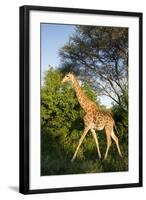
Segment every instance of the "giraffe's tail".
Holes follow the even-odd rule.
[[[114,122],[114,129],[116,133],[116,136],[119,138],[117,139],[121,139],[119,137],[119,133],[116,125]]]

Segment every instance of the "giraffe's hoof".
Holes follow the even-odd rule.
[[[108,157],[104,157],[104,162],[107,158]]]
[[[99,154],[99,159],[101,159],[101,154]]]
[[[120,157],[123,158],[123,156],[124,155],[120,154]]]

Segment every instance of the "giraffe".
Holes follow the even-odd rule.
[[[89,131],[90,129],[95,141],[99,158],[101,158],[101,155],[98,140],[95,130],[101,130],[105,129],[105,132],[107,140],[107,146],[106,151],[104,157],[104,159],[107,159],[109,149],[113,139],[116,144],[119,155],[122,157],[121,151],[119,145],[118,137],[116,136],[114,132],[114,127],[116,130],[115,122],[110,113],[108,113],[102,110],[98,107],[97,107],[96,103],[92,101],[85,95],[80,86],[79,83],[75,77],[74,74],[70,73],[66,74],[62,81],[62,83],[67,82],[71,82],[71,84],[74,90],[75,90],[76,96],[78,100],[80,105],[85,112],[84,119],[83,117],[84,123],[84,128],[83,133],[80,139],[79,138],[79,142],[74,154],[71,160],[73,162],[75,159],[77,155],[79,149],[85,137]]]

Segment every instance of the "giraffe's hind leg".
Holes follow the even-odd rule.
[[[112,142],[111,138],[112,128],[111,126],[106,126],[105,129],[107,140],[107,146],[105,156],[104,155],[104,160],[107,159],[109,149]]]
[[[96,133],[94,129],[91,129],[91,131],[93,135],[96,145],[99,158],[101,158],[101,155],[99,147],[98,139]]]
[[[118,137],[115,135],[114,131],[112,131],[112,135],[111,133],[112,138],[115,142],[118,150],[119,155],[122,157],[121,150],[120,150]]]

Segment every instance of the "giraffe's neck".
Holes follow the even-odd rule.
[[[94,103],[95,102],[93,102],[86,96],[85,95],[80,86],[77,80],[75,79],[74,78],[73,87],[76,93],[76,95],[81,107],[83,108],[85,112],[87,112],[89,108],[89,103],[90,105]]]

